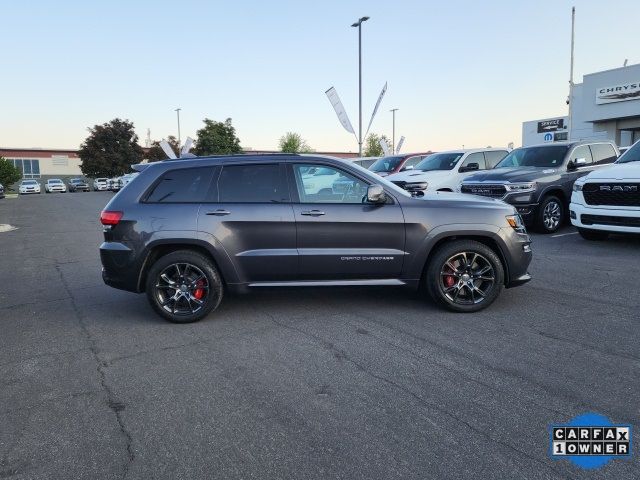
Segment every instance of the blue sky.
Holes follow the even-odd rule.
[[[371,130],[391,136],[391,108],[398,108],[396,136],[406,135],[405,151],[496,145],[521,142],[521,123],[525,120],[565,114],[568,85],[571,5],[577,8],[575,79],[580,82],[583,74],[621,66],[627,57],[630,64],[640,63],[640,5],[633,0],[599,1],[380,1],[133,1],[1,2],[0,10],[3,26],[0,42],[2,65],[0,97],[0,146],[77,148],[87,134],[86,127],[118,117],[133,120],[142,144],[148,127],[156,140],[177,132],[174,108],[181,107],[182,136],[194,135],[204,117],[220,120],[232,117],[243,147],[273,149],[285,131],[297,131],[317,150],[357,151],[356,139],[341,127],[324,92],[335,85],[357,130],[357,30],[349,26],[361,15],[372,17],[363,27],[363,123],[367,122],[384,81],[390,85]]]

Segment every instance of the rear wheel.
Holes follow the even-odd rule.
[[[218,307],[223,297],[223,286],[221,278],[216,268],[208,258],[198,253],[187,250],[181,250],[163,256],[153,264],[147,275],[146,292],[149,301],[156,312],[163,317],[173,323],[189,323],[197,321],[203,318]]]
[[[565,211],[563,202],[556,196],[551,195],[544,198],[538,208],[536,224],[537,229],[542,233],[554,233],[561,227],[565,219]]]
[[[504,268],[498,255],[487,246],[479,242],[471,240],[458,240],[446,244],[439,248],[430,259],[426,272],[425,283],[426,289],[432,299],[450,310],[458,312],[473,312],[481,310],[490,305],[499,296],[504,284]]]
[[[582,238],[586,240],[593,241],[602,241],[607,239],[610,233],[606,231],[596,230],[590,229],[578,228],[578,231]]]

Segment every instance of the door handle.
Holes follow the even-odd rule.
[[[312,210],[308,211],[303,211],[302,210],[301,215],[307,216],[311,216],[316,217],[325,215],[325,212],[318,210]]]
[[[227,210],[221,209],[219,209],[212,212],[207,212],[206,215],[218,216],[222,216],[229,215],[231,212]]]

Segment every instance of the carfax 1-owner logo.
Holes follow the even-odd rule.
[[[630,458],[632,453],[632,429],[630,425],[615,425],[605,416],[593,413],[587,413],[576,417],[566,424],[558,424],[550,426],[550,445],[549,454],[554,460],[566,459],[578,466],[587,469],[594,469],[603,467],[610,461],[617,458]]]

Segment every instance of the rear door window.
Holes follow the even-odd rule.
[[[284,168],[279,164],[248,164],[244,165],[224,165],[218,181],[219,202],[224,203],[284,203],[290,201],[289,193]]]
[[[216,169],[216,167],[201,167],[197,168],[188,168],[171,170],[163,174],[159,181],[148,195],[146,201],[148,203],[199,203],[204,201]]]
[[[614,147],[610,144],[602,143],[590,145],[591,152],[593,157],[593,164],[604,164],[613,163],[617,158],[617,156]]]

